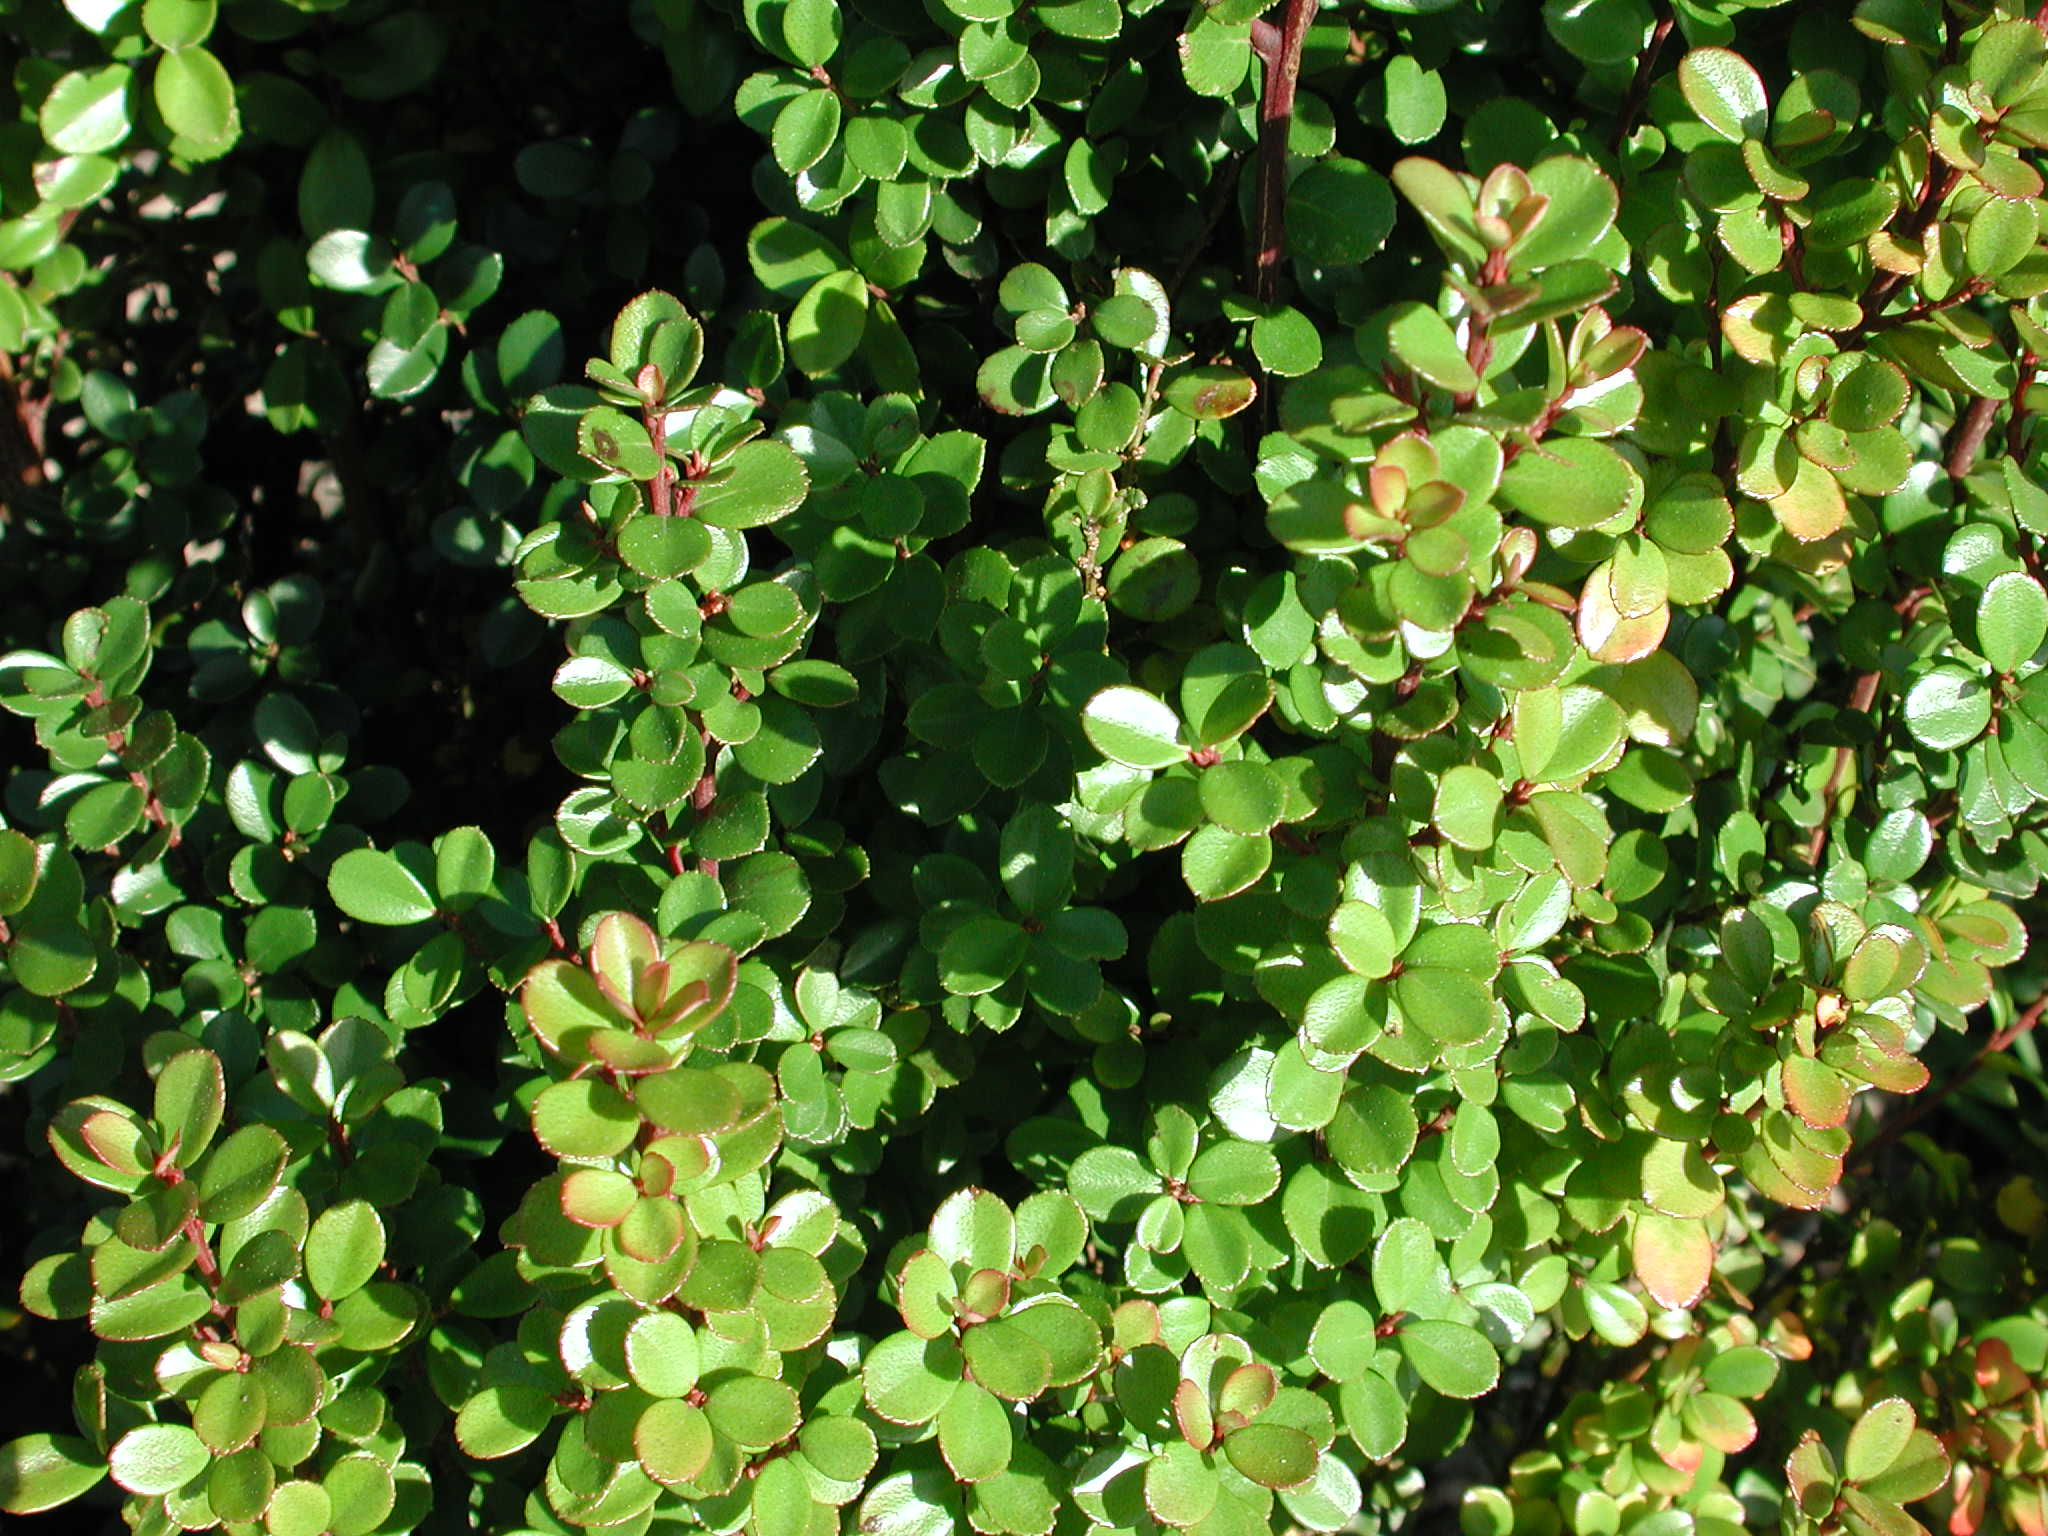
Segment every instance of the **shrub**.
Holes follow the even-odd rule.
[[[24,1148],[10,1228],[21,1276],[0,1509],[150,1532],[725,1531],[764,1536],[1395,1530],[1457,1521],[1466,1536],[1895,1536],[2048,1531],[2040,964],[2025,957],[2048,847],[2044,401],[2048,22],[2004,0],[1773,4],[1048,0],[657,0],[579,10],[338,0],[0,0],[16,56],[0,159],[0,700],[14,724],[0,839],[0,1078]]]

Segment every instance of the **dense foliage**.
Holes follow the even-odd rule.
[[[1437,1528],[1484,1536],[2048,1534],[2048,1202],[2033,919],[2048,858],[2048,385],[2048,20],[2005,1],[1548,0],[639,0],[574,7],[392,0],[0,0],[12,64],[0,141],[0,695],[8,719],[0,866],[0,1097],[11,1195],[0,1508],[35,1528],[369,1536],[426,1531],[1062,1536]]]

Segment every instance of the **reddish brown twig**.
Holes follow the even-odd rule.
[[[1657,5],[1658,17],[1647,45],[1640,59],[1610,141],[1610,147],[1618,154],[1627,137],[1634,121],[1647,101],[1653,75],[1661,52],[1674,26],[1674,17],[1669,8],[1661,3]]]
[[[1881,1152],[1930,1115],[1969,1082],[1988,1059],[2009,1049],[2017,1040],[2032,1030],[2048,1010],[2047,989],[2010,1023],[1990,1036],[1962,1069],[1934,1089],[1915,1098],[1910,1107],[1886,1120],[1874,1137],[1858,1150],[1845,1169],[1845,1174],[1867,1168]]]
[[[2005,455],[2015,460],[2023,460],[2026,444],[2026,425],[2030,413],[2026,405],[2026,395],[2041,360],[2031,349],[2022,352],[2009,402],[2005,438]]]
[[[1286,256],[1285,206],[1287,145],[1305,37],[1318,0],[1288,0],[1277,49],[1265,66],[1260,111],[1259,168],[1256,211],[1256,249],[1253,287],[1257,299],[1270,303],[1276,296],[1280,271]]]
[[[1938,174],[1931,164],[1919,198],[1901,234],[1905,240],[1919,240],[1933,222],[1943,203],[1959,182],[1961,173],[1952,166],[1942,165]],[[1907,274],[1893,271],[1876,274],[1859,302],[1866,318],[1874,317],[1883,305],[1905,280]]]
[[[38,486],[44,482],[45,434],[48,400],[33,400],[23,389],[10,356],[0,352],[0,516],[4,514],[11,490]]]
[[[1946,445],[1944,468],[1951,479],[1961,480],[1971,472],[1990,432],[1996,412],[2002,401],[1994,397],[1978,397],[1954,424]]]
[[[1830,830],[1836,800],[1854,754],[1852,746],[1837,746],[1834,762],[1821,794],[1821,819],[1810,839],[1808,849],[1809,862],[1817,869],[1820,865]],[[1853,686],[1848,707],[1859,712],[1868,712],[1874,700],[1881,673],[1870,672],[1859,675]]]

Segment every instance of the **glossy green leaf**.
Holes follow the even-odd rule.
[[[88,1442],[69,1435],[32,1434],[7,1443],[0,1451],[0,1510],[13,1515],[31,1515],[66,1504],[90,1489],[108,1474],[108,1460],[96,1454]]]
[[[343,913],[360,921],[383,926],[401,926],[425,921],[435,915],[435,901],[420,880],[391,853],[362,847],[341,855],[328,874],[328,890]]]

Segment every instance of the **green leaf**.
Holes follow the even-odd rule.
[[[546,389],[559,380],[567,350],[560,320],[546,310],[534,310],[516,317],[498,336],[495,357],[500,380],[509,396],[519,400]]]
[[[869,1406],[883,1418],[899,1424],[926,1424],[938,1415],[961,1381],[962,1357],[959,1348],[948,1338],[923,1339],[906,1330],[884,1338],[869,1352],[862,1366],[864,1396]]]
[[[1012,1453],[1011,1409],[990,1392],[972,1382],[963,1382],[953,1393],[938,1416],[938,1440],[941,1453],[955,1477],[965,1484],[983,1481],[1007,1469]]]
[[[786,1383],[747,1374],[729,1378],[708,1388],[704,1410],[714,1430],[747,1451],[762,1451],[789,1437],[795,1430],[800,1417],[796,1391]]]
[[[1434,160],[1412,155],[1397,162],[1392,171],[1392,182],[1427,221],[1436,239],[1452,256],[1474,265],[1483,259],[1486,249],[1477,233],[1475,197],[1466,180]]]
[[[954,1325],[959,1292],[950,1263],[937,1253],[924,1249],[912,1255],[898,1276],[896,1302],[907,1328],[921,1339],[936,1339],[950,1335]]]
[[[1272,839],[1262,834],[1245,834],[1214,824],[1198,828],[1182,847],[1181,871],[1190,891],[1201,901],[1219,901],[1248,889],[1258,882],[1272,863]]]
[[[1226,1457],[1235,1469],[1262,1487],[1278,1489],[1298,1486],[1314,1475],[1317,1459],[1315,1440],[1299,1428],[1277,1423],[1258,1421],[1228,1434],[1222,1446]]]
[[[1191,1528],[1203,1521],[1216,1506],[1220,1495],[1220,1480],[1198,1450],[1184,1440],[1174,1440],[1146,1464],[1143,1485],[1145,1508],[1161,1523],[1178,1528]]]
[[[1425,69],[1413,55],[1403,52],[1395,54],[1389,59],[1384,79],[1387,126],[1402,143],[1411,145],[1423,143],[1435,137],[1444,125],[1447,108],[1447,96],[1441,75],[1435,69]]]
[[[1480,381],[1448,323],[1430,307],[1412,302],[1395,306],[1388,316],[1388,346],[1402,363],[1442,390],[1462,393],[1476,390]]]
[[[1584,1282],[1580,1293],[1586,1315],[1594,1332],[1602,1339],[1618,1348],[1630,1347],[1642,1339],[1648,1328],[1648,1313],[1641,1300],[1628,1290],[1613,1281],[1598,1280]]]
[[[1723,1350],[1709,1361],[1702,1374],[1703,1385],[1710,1391],[1753,1400],[1763,1396],[1777,1379],[1780,1368],[1777,1358],[1759,1346],[1749,1345]]]
[[[1278,773],[1267,764],[1243,760],[1217,764],[1203,771],[1197,783],[1203,814],[1226,830],[1248,837],[1266,833],[1280,821],[1287,808],[1287,785]]]
[[[1200,1200],[1239,1206],[1261,1203],[1279,1187],[1280,1165],[1269,1148],[1253,1143],[1231,1140],[1212,1143],[1197,1155],[1186,1176],[1187,1189]]]
[[[1029,415],[1050,407],[1057,397],[1051,375],[1050,357],[1021,346],[1010,346],[991,354],[976,372],[976,388],[982,399],[993,409],[1008,415]],[[1103,329],[1107,306],[1127,303],[1137,312],[1138,328],[1129,333],[1134,339],[1150,335],[1151,311],[1137,300],[1110,299],[1093,317],[1098,333],[1107,341],[1112,340],[1112,333]]]
[[[584,413],[577,425],[577,446],[583,456],[626,479],[644,481],[653,479],[662,465],[645,424],[610,406],[600,406]]]
[[[1149,1199],[1164,1188],[1158,1174],[1129,1148],[1114,1145],[1089,1149],[1076,1158],[1068,1171],[1068,1187],[1085,1212],[1099,1220],[1134,1221]]]
[[[1805,235],[1809,246],[1822,250],[1842,250],[1861,245],[1889,223],[1899,205],[1899,191],[1888,183],[1847,176],[1821,189],[1807,203],[1812,221]]]
[[[657,1311],[640,1314],[627,1328],[624,1344],[627,1372],[635,1386],[657,1398],[672,1399],[685,1397],[697,1384],[701,1370],[701,1354],[696,1333],[682,1317],[672,1312]]]
[[[844,28],[837,0],[792,0],[782,11],[782,37],[798,64],[806,69],[826,64],[837,49]]]
[[[1234,415],[1250,406],[1258,394],[1256,384],[1249,376],[1234,368],[1222,365],[1206,365],[1184,369],[1172,375],[1162,391],[1167,403],[1195,420],[1220,420]]]
[[[1014,1258],[1015,1221],[1011,1210],[1000,1198],[986,1191],[970,1188],[954,1192],[935,1211],[928,1230],[932,1248],[943,1260],[973,1270],[1006,1271]]]
[[[1495,1018],[1494,996],[1486,983],[1466,973],[1438,966],[1411,966],[1395,978],[1392,992],[1404,1018],[1427,1036],[1450,1045],[1476,1041],[1494,1026]]]
[[[860,1504],[857,1517],[860,1529],[876,1536],[949,1536],[959,1528],[956,1485],[943,1468],[935,1465],[884,1477],[871,1486]]]
[[[1360,265],[1379,250],[1394,226],[1393,190],[1385,176],[1361,162],[1333,155],[1314,163],[1291,182],[1287,192],[1287,231],[1295,257],[1316,268]]]
[[[329,1530],[336,1536],[367,1536],[381,1528],[396,1504],[396,1485],[391,1471],[372,1454],[361,1452],[343,1457],[329,1466],[321,1482],[332,1507]]]
[[[206,1470],[210,1459],[209,1449],[193,1429],[183,1424],[146,1424],[128,1431],[110,1447],[107,1470],[115,1483],[137,1495],[158,1495],[176,1491]]]
[[[351,293],[373,293],[392,288],[401,281],[394,267],[394,252],[382,238],[360,230],[337,227],[320,235],[307,250],[308,272],[323,286]]]
[[[171,1057],[159,1071],[155,1087],[153,1116],[180,1168],[191,1168],[208,1146],[221,1121],[224,1107],[224,1080],[219,1056],[208,1050],[190,1050]]]
[[[207,48],[194,46],[167,53],[158,62],[153,82],[153,97],[166,123],[181,139],[180,149],[188,158],[211,159],[227,151],[239,136],[240,125],[233,81],[222,64]]]
[[[126,139],[131,127],[129,96],[133,72],[124,64],[112,64],[97,69],[72,71],[58,79],[44,98],[37,117],[44,138],[53,150],[66,154],[92,154],[116,148]]]
[[[1404,1216],[1390,1224],[1375,1245],[1371,1266],[1374,1292],[1382,1311],[1433,1315],[1442,1307],[1450,1292],[1449,1273],[1437,1251],[1434,1236],[1419,1219]]]
[[[1688,104],[1705,124],[1723,138],[1737,143],[1762,138],[1768,130],[1768,102],[1761,77],[1746,59],[1724,47],[1693,48],[1679,61],[1678,84]]]
[[[1865,1482],[1887,1471],[1905,1450],[1915,1425],[1915,1412],[1903,1398],[1891,1397],[1874,1404],[1862,1413],[1851,1430],[1844,1455],[1843,1476],[1851,1482]]]
[[[868,297],[867,281],[857,272],[839,271],[820,276],[805,292],[787,322],[787,343],[790,362],[800,371],[813,376],[832,372],[853,357],[860,347],[867,323]]]
[[[357,1199],[328,1208],[313,1222],[305,1246],[305,1265],[308,1284],[323,1300],[338,1300],[359,1290],[382,1265],[385,1253],[385,1233],[381,1219],[367,1202]]]
[[[419,880],[391,853],[359,847],[343,854],[328,872],[328,889],[338,907],[347,915],[363,922],[386,926],[399,926],[425,921],[436,915],[435,901]]]
[[[1091,697],[1082,712],[1081,726],[1091,744],[1106,758],[1133,767],[1159,769],[1184,761],[1188,750],[1182,743],[1180,721],[1173,711],[1154,695],[1134,686],[1112,686]]]
[[[702,1068],[684,1067],[640,1077],[634,1084],[632,1106],[655,1127],[687,1135],[713,1135],[727,1130],[739,1123],[744,1113],[744,1098],[733,1078]]]
[[[305,1479],[295,1479],[281,1484],[276,1488],[264,1513],[265,1527],[271,1536],[325,1536],[335,1518],[333,1500],[322,1485]]]
[[[750,1529],[760,1536],[805,1536],[813,1527],[813,1517],[822,1506],[813,1502],[809,1474],[797,1461],[783,1457],[766,1462],[754,1476],[749,1501],[752,1514]]]
[[[1985,587],[1977,605],[1975,620],[1977,648],[1997,672],[2012,673],[2035,655],[2048,635],[2048,595],[2036,579],[2022,571],[2008,571],[1994,577]]]
[[[1500,1381],[1500,1360],[1493,1343],[1476,1330],[1459,1323],[1433,1319],[1410,1319],[1402,1323],[1394,1338],[1401,1353],[1426,1384],[1449,1398],[1472,1399],[1490,1392]]]
[[[187,48],[204,41],[213,29],[217,16],[216,0],[144,0],[141,18],[144,31],[159,47],[169,50]]]
[[[475,826],[461,826],[450,830],[440,839],[436,851],[436,892],[441,906],[453,912],[467,911],[491,892],[495,870],[495,853],[487,835]]]
[[[1270,373],[1290,378],[1313,372],[1323,361],[1323,338],[1314,323],[1298,309],[1283,308],[1259,316],[1253,323],[1251,336],[1253,351],[1261,366]]]
[[[1089,1315],[1067,1298],[1054,1294],[1040,1294],[1018,1303],[1005,1313],[1005,1319],[1044,1348],[1050,1361],[1049,1386],[1068,1387],[1092,1375],[1100,1364],[1104,1343],[1101,1331]],[[1054,1274],[1067,1266],[1059,1261],[1063,1255],[1050,1257],[1040,1274]],[[1018,1247],[1030,1250],[1021,1240]]]
[[[633,1447],[640,1464],[650,1477],[665,1485],[693,1481],[704,1469],[716,1448],[716,1438],[702,1410],[679,1399],[662,1399],[646,1407],[633,1427]]]
[[[1188,1206],[1181,1250],[1206,1291],[1218,1294],[1234,1291],[1250,1275],[1252,1260],[1252,1231],[1242,1212],[1235,1209],[1206,1204]]]
[[[1558,290],[1552,281],[1574,271],[1566,265],[1588,257],[1615,221],[1620,196],[1613,180],[1590,160],[1575,156],[1553,156],[1538,163],[1530,172],[1531,193],[1549,200],[1541,216],[1512,248],[1513,266],[1517,272],[1556,269],[1544,282],[1542,305]],[[1604,271],[1583,274],[1604,291],[1609,281]]]
[[[1980,737],[1992,719],[1991,695],[1979,678],[1956,667],[1936,667],[1922,674],[1909,689],[1902,708],[1909,732],[1924,746],[1937,751],[1953,751]]]
[[[1835,383],[1828,400],[1827,419],[1847,432],[1869,432],[1890,425],[1902,413],[1910,399],[1910,388],[1902,371],[1889,362],[1867,356]]]
[[[805,90],[789,98],[777,113],[771,134],[771,143],[776,162],[786,174],[793,176],[813,165],[827,154],[837,139],[841,122],[841,107],[837,94],[829,89]]]
[[[1914,1428],[1886,1470],[1862,1480],[1862,1491],[1871,1497],[1901,1504],[1931,1496],[1948,1480],[1951,1464],[1949,1456],[1938,1438],[1926,1428]]]
[[[1500,497],[1509,507],[1544,525],[1568,528],[1590,528],[1614,518],[1640,500],[1640,486],[1630,467],[1607,445],[1585,438],[1554,438],[1518,455],[1505,471],[1500,482]]]
[[[92,1330],[101,1339],[119,1342],[132,1342],[165,1338],[186,1328],[212,1310],[212,1296],[188,1273],[180,1273],[169,1279],[117,1297],[93,1302],[90,1315]]]
[[[1073,892],[1074,840],[1058,812],[1048,805],[1036,801],[1023,806],[1004,827],[999,854],[999,868],[1006,892],[1025,916],[1042,920],[1064,907]]]
[[[557,1408],[548,1394],[536,1386],[516,1384],[488,1385],[465,1401],[456,1415],[454,1430],[457,1442],[468,1455],[484,1460],[510,1456],[533,1442],[545,1430]]]
[[[27,905],[34,891],[38,876],[38,854],[36,844],[21,832],[11,829],[0,829],[0,917],[13,916]]]
[[[824,750],[816,725],[809,714],[781,697],[767,696],[758,700],[759,726],[752,737],[733,748],[733,755],[740,767],[764,784],[775,785],[795,783]]]
[[[232,1373],[220,1375],[208,1383],[193,1406],[193,1428],[214,1454],[227,1454],[251,1443],[264,1426],[267,1407],[267,1396],[261,1378],[249,1374]]]
[[[0,1511],[13,1515],[36,1514],[71,1501],[93,1487],[108,1474],[108,1465],[87,1441],[71,1436],[38,1433],[13,1440],[0,1449]]]
[[[802,504],[810,484],[804,464],[784,442],[759,440],[747,443],[721,461],[708,479],[697,485],[691,516],[713,528],[748,529],[776,522]]]
[[[1970,267],[1981,276],[1994,277],[2004,274],[2035,250],[2041,234],[2033,202],[1993,197],[1986,200],[1970,218],[1965,231],[1965,257]]]
[[[1497,836],[1503,793],[1499,780],[1483,769],[1472,764],[1460,764],[1447,769],[1437,785],[1432,821],[1449,841],[1463,848],[1482,850],[1492,846]]]
[[[948,935],[937,956],[941,977],[948,990],[957,995],[977,995],[993,991],[1011,978],[1023,962],[1029,940],[1023,928],[1007,919],[989,915],[969,918]]]
[[[238,1128],[214,1147],[198,1172],[201,1217],[209,1222],[230,1222],[261,1206],[276,1186],[289,1152],[281,1135],[266,1125],[249,1125]]]

